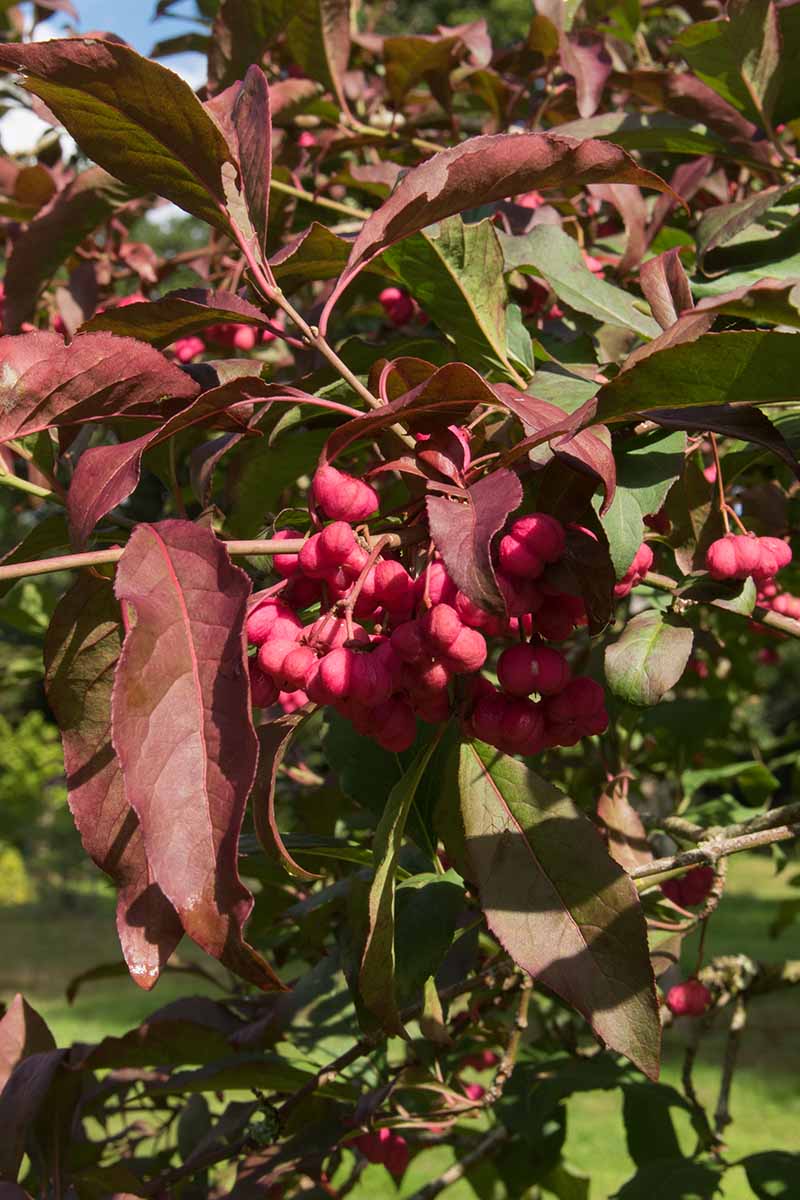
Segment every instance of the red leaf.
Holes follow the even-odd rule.
[[[121,336],[134,337],[161,348],[166,347],[178,338],[199,333],[213,325],[231,322],[265,328],[267,323],[263,313],[251,303],[230,292],[192,288],[173,291],[156,301],[145,301],[111,309],[95,316],[83,326],[83,333],[104,331]]]
[[[502,468],[480,479],[465,491],[465,503],[459,503],[443,497],[427,497],[427,509],[431,535],[449,573],[461,591],[482,609],[506,616],[506,604],[497,583],[491,559],[492,538],[503,528],[508,517],[522,502],[522,487],[516,473]]]
[[[125,797],[121,772],[111,742],[111,696],[114,670],[122,643],[121,616],[110,581],[84,573],[56,607],[45,641],[46,696],[61,729],[70,808],[87,853],[118,887],[117,926],[123,953],[133,980],[144,989],[152,988],[183,934],[176,914],[150,874],[137,818]]]
[[[626,237],[625,250],[617,265],[617,270],[620,275],[624,275],[637,266],[646,250],[648,243],[646,228],[648,209],[640,190],[633,187],[614,184],[589,185],[588,191],[596,197],[609,203],[616,208],[623,220]]]
[[[30,1055],[55,1049],[56,1045],[54,1038],[46,1023],[41,1017],[24,999],[21,994],[17,994],[14,998],[0,1021],[0,1092],[4,1088],[7,1081],[17,1064]]]
[[[560,54],[562,67],[567,74],[572,75],[575,81],[578,110],[581,118],[589,118],[597,111],[606,82],[612,70],[612,62],[602,38],[591,36],[567,36],[562,33],[560,40]]]
[[[266,246],[268,212],[272,158],[271,144],[272,134],[269,87],[263,71],[259,66],[251,65],[248,69],[234,105],[233,120],[238,142],[238,153],[243,189],[249,216],[263,251]]]
[[[305,719],[306,714],[295,713],[258,726],[259,754],[258,771],[252,797],[253,816],[256,833],[263,848],[272,859],[280,863],[290,875],[305,881],[316,880],[319,876],[309,872],[296,863],[286,847],[277,826],[275,811],[275,792],[277,773],[296,728]]]
[[[680,250],[676,247],[654,257],[642,265],[640,272],[640,285],[656,320],[666,330],[677,321],[682,311],[693,307],[693,300],[687,274],[680,260]]]
[[[151,347],[128,338],[118,338],[102,333],[78,335],[68,346],[57,333],[34,332],[3,338],[0,344],[0,443],[49,428],[70,426],[122,416],[162,420],[184,405],[166,404],[165,400],[188,400],[199,394],[199,386],[186,374]]]
[[[259,380],[245,377],[205,392],[192,404],[160,427],[129,442],[90,447],[80,457],[68,491],[67,504],[72,539],[77,547],[84,546],[98,521],[133,492],[139,481],[142,457],[146,450],[195,425],[207,423],[224,411],[232,418],[238,405],[244,408],[240,426],[245,430],[252,405],[251,395],[255,399],[271,389]]]
[[[659,177],[638,167],[626,152],[608,142],[592,139],[579,139],[552,134],[482,135],[439,153],[407,173],[384,204],[366,221],[354,242],[347,266],[327,301],[319,322],[323,333],[336,300],[364,266],[389,246],[433,223],[471,207],[535,189],[569,186],[577,187],[594,182],[630,183],[668,192],[670,187]]]
[[[0,1094],[0,1127],[2,1134],[0,1141],[0,1183],[15,1183],[29,1137],[47,1101],[52,1088],[56,1086],[62,1063],[68,1051],[54,1049],[30,1055],[18,1064]],[[56,1130],[51,1128],[50,1132],[53,1139],[57,1136]]]
[[[628,872],[643,864],[652,860],[653,854],[648,842],[646,832],[640,816],[630,803],[619,784],[607,791],[603,792],[598,801],[597,814],[607,833],[609,855]]]
[[[251,715],[243,623],[251,586],[246,573],[232,564],[223,545],[211,532],[183,520],[136,527],[117,568],[116,595],[136,610],[136,621],[126,637],[116,675],[112,699],[113,741],[122,767],[128,799],[139,817],[149,862],[155,878],[176,909],[186,932],[202,947],[239,976],[267,990],[284,986],[264,960],[243,938],[243,927],[253,908],[253,898],[238,876],[238,841],[247,798],[256,773],[257,743]]]

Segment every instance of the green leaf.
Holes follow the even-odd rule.
[[[741,1165],[744,1166],[749,1184],[758,1200],[790,1200],[800,1194],[800,1154],[776,1150],[750,1155],[742,1160]]]
[[[598,1036],[654,1078],[658,1072],[660,1026],[649,959],[644,918],[635,889],[627,874],[610,858],[595,828],[565,795],[519,762],[478,741],[461,747],[460,774],[461,809],[471,878],[476,880],[488,926],[518,965],[584,1015]]]
[[[693,632],[689,627],[667,623],[661,613],[655,610],[648,610],[637,615],[629,621],[617,642],[607,647],[605,655],[605,671],[608,684],[615,696],[633,705],[649,706],[657,703],[682,675],[690,656],[693,642]]]
[[[229,229],[221,173],[223,164],[232,158],[224,137],[188,84],[172,71],[137,54],[131,47],[106,40],[79,38],[36,43],[0,45],[0,69],[25,72],[25,88],[41,98],[89,157],[117,178],[145,193],[153,192],[225,232]]]
[[[615,1194],[612,1200],[710,1200],[720,1193],[720,1182],[724,1168],[706,1163],[663,1160],[646,1165]]]
[[[408,816],[415,794],[439,739],[435,736],[418,754],[413,764],[391,791],[383,816],[376,832],[373,849],[375,873],[368,897],[369,927],[359,977],[359,990],[365,1007],[378,1018],[386,1032],[403,1035],[403,1028],[397,1007],[395,969],[395,881],[397,862]]]
[[[568,122],[558,127],[559,133],[573,137],[606,138],[625,149],[691,155],[720,154],[742,159],[742,155],[715,132],[702,123],[669,112],[658,112],[650,114],[611,112],[584,119]]]
[[[325,280],[337,277],[346,265],[351,243],[314,220],[310,226],[287,244],[271,258],[270,263],[276,280],[284,292],[291,293],[307,282]]]
[[[609,1091],[619,1088],[626,1076],[626,1069],[608,1053],[589,1058],[578,1058],[568,1055],[534,1063],[520,1062],[505,1088],[497,1106],[498,1114],[508,1129],[529,1140],[535,1139],[544,1122],[572,1095],[598,1090]]]
[[[43,518],[32,528],[16,546],[5,554],[0,561],[4,565],[27,562],[42,558],[57,550],[68,551],[70,547],[69,535],[65,516],[59,513]],[[6,596],[17,582],[14,578],[0,581],[0,599]]]
[[[703,257],[715,248],[728,242],[767,213],[795,184],[793,182],[780,186],[765,188],[748,196],[744,199],[731,203],[712,207],[703,214],[698,224],[697,233],[697,252],[698,264],[702,264]]]
[[[683,470],[686,435],[681,431],[667,433],[657,432],[637,436],[632,446],[624,445],[616,454],[618,490],[624,490],[634,497],[643,516],[657,513],[662,506],[670,489]]]
[[[605,514],[599,517],[608,539],[610,555],[617,578],[621,579],[631,564],[644,538],[644,524],[641,509],[635,496],[626,489],[618,487],[611,505]],[[602,506],[602,497],[596,497],[593,503],[598,511]]]
[[[675,47],[683,56],[700,79],[741,112],[763,125],[769,119],[780,83],[780,38],[777,21],[777,12],[773,0],[733,0],[724,19],[690,23],[675,41]]]
[[[442,875],[427,873],[413,876],[399,885],[396,892],[395,935],[395,972],[398,1003],[402,1007],[417,1001],[428,978],[436,976],[453,939],[458,918],[464,907],[464,883],[454,870]]]
[[[640,311],[629,293],[595,276],[584,263],[580,249],[574,239],[557,226],[539,225],[523,236],[498,235],[507,271],[515,269],[524,273],[541,275],[559,298],[571,307],[602,322],[633,330],[647,338],[657,337],[662,332],[657,322]]]
[[[672,1106],[691,1112],[691,1108],[676,1089],[667,1085],[626,1081],[622,1084],[623,1104],[623,1115],[628,1151],[636,1166],[642,1167],[654,1161],[666,1159],[679,1159],[683,1157],[670,1113]]]
[[[599,390],[596,420],[605,423],[629,419],[632,415],[660,408],[679,408],[713,404],[742,403],[765,404],[800,400],[800,339],[793,333],[760,331],[709,333],[692,342],[669,347],[642,360]]]
[[[506,308],[508,297],[503,272],[503,256],[494,225],[488,219],[467,226],[459,215],[443,220],[435,230],[416,234],[385,250],[383,259],[418,301],[424,310],[443,332],[454,339],[460,356],[470,362],[482,362],[514,376],[507,357]]]

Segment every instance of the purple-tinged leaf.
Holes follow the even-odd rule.
[[[775,331],[736,331],[704,334],[695,341],[672,346],[652,354],[602,387],[598,393],[597,419],[604,422],[627,420],[633,415],[665,407],[687,408],[712,404],[745,403],[760,404],[800,401],[800,341],[795,334]]]
[[[252,910],[253,898],[239,877],[237,863],[239,832],[256,769],[257,741],[252,722],[243,622],[251,587],[247,574],[233,565],[223,544],[209,531],[181,520],[136,527],[119,563],[115,585],[118,599],[134,608],[137,620],[126,636],[115,679],[112,703],[114,745],[122,768],[127,798],[140,819],[148,860],[155,879],[177,911],[186,932],[206,951],[241,977],[267,990],[283,986],[271,968],[243,938],[243,928]]]
[[[272,158],[272,131],[269,86],[261,66],[251,65],[248,69],[233,108],[233,122],[238,142],[238,154],[243,190],[249,217],[257,236],[262,252],[266,249]]]
[[[141,193],[154,192],[225,232],[228,228],[221,169],[230,156],[225,140],[189,85],[176,73],[136,53],[130,47],[108,40],[79,38],[0,46],[0,69],[24,72],[26,88],[43,101],[90,158]]]
[[[347,262],[351,242],[333,232],[317,222],[312,222],[308,227],[293,238],[271,257],[270,264],[275,278],[284,292],[291,293],[307,282],[331,279],[339,275]]]
[[[463,503],[439,496],[428,496],[426,504],[431,535],[449,573],[461,591],[482,609],[506,616],[506,604],[497,582],[491,558],[492,540],[504,526],[508,517],[522,503],[522,487],[516,473],[502,468],[483,477],[465,491]]]
[[[58,550],[65,552],[69,551],[70,543],[67,525],[62,512],[39,520],[21,541],[0,559],[1,565],[34,561]],[[17,584],[15,579],[0,580],[0,600]]]
[[[653,856],[640,815],[630,803],[621,786],[616,784],[600,796],[597,806],[597,815],[607,835],[609,855],[628,872],[652,860]]]
[[[111,742],[111,696],[114,670],[122,644],[121,614],[110,580],[84,573],[57,605],[45,640],[45,685],[48,702],[61,729],[70,809],[87,853],[118,887],[117,926],[123,953],[131,975],[140,988],[152,988],[183,934],[177,916],[149,870],[137,818],[125,798],[122,775]]]
[[[181,408],[201,389],[188,375],[153,348],[129,338],[118,338],[106,333],[80,334],[67,346],[59,334],[39,331],[3,338],[0,344],[0,443],[51,428],[73,426],[121,416],[162,420]]]
[[[61,191],[47,208],[33,220],[13,245],[4,279],[5,293],[4,332],[13,332],[33,315],[39,293],[87,235],[103,224],[110,215],[130,198],[115,180],[100,167],[92,167],[79,175]]]
[[[709,296],[701,300],[686,315],[696,314],[721,313],[742,317],[756,324],[768,323],[777,325],[800,326],[800,275],[786,279],[780,279],[768,277],[721,294]]]
[[[574,434],[567,434],[552,442],[552,448],[556,456],[577,470],[588,473],[598,479],[603,489],[603,502],[600,511],[601,516],[605,515],[613,503],[616,489],[616,466],[610,442],[610,436],[605,426],[596,425],[581,430]]]
[[[700,156],[678,166],[671,176],[669,182],[674,191],[687,203],[699,191],[714,167],[714,158],[710,156]],[[657,198],[647,230],[648,246],[652,243],[664,225],[671,212],[676,208],[676,199],[671,195],[663,194]]]
[[[205,392],[186,408],[161,426],[131,441],[91,447],[81,455],[68,490],[67,504],[72,540],[78,548],[84,546],[99,520],[129,496],[139,483],[142,455],[149,449],[194,426],[211,423],[223,413],[246,431],[253,400],[270,391],[270,386],[256,379],[245,377]]]
[[[800,478],[800,463],[793,449],[763,411],[756,407],[722,405],[685,409],[661,409],[648,412],[648,419],[664,428],[684,430],[688,432],[712,432],[765,447],[788,465],[796,477]]]
[[[624,1055],[653,1079],[659,1070],[660,1022],[648,952],[645,922],[635,887],[624,871],[609,857],[597,831],[566,795],[517,761],[478,741],[462,746],[459,781],[467,853],[488,926],[517,964],[583,1015],[607,1046]]]
[[[579,526],[568,528],[565,553],[560,561],[547,567],[542,580],[559,590],[582,597],[587,614],[589,633],[594,635],[602,632],[613,618],[615,606],[613,590],[616,578],[606,535],[600,522],[592,526],[594,536]],[[559,515],[560,510],[556,508],[555,515]]]
[[[157,300],[140,302],[110,309],[92,318],[82,329],[82,333],[105,331],[116,335],[133,337],[160,348],[166,347],[178,338],[199,333],[213,325],[223,323],[236,323],[265,328],[267,320],[262,312],[252,304],[231,292],[194,288],[174,291]]]
[[[668,185],[659,177],[636,166],[632,158],[617,147],[601,141],[575,139],[551,134],[477,136],[458,146],[444,150],[406,174],[390,197],[364,224],[353,245],[347,267],[327,301],[319,323],[323,333],[330,314],[340,295],[366,264],[391,245],[433,223],[467,209],[530,190],[564,186],[577,187],[594,182],[632,183],[668,192]]]
[[[605,649],[605,673],[610,689],[619,699],[636,706],[653,706],[681,679],[691,653],[694,634],[688,626],[667,622],[659,611],[650,609],[635,616],[627,623],[620,638]]]
[[[562,34],[560,40],[560,56],[562,66],[565,72],[575,79],[577,106],[581,118],[588,118],[594,115],[599,106],[606,83],[612,70],[612,62],[602,37],[582,34],[570,36]]]
[[[687,274],[680,260],[680,250],[676,247],[652,258],[642,265],[640,272],[640,285],[655,318],[665,331],[673,325],[684,310],[693,307],[693,300]]]
[[[204,1064],[226,1056],[230,1051],[230,1040],[243,1028],[243,1024],[226,1005],[201,995],[177,1000],[149,1015],[145,1023],[120,1036],[108,1036],[95,1046],[77,1047],[72,1051],[71,1064],[94,1070],[107,1068],[118,1069],[145,1067],[164,1064],[181,1065]]]
[[[692,309],[680,316],[676,321],[650,342],[637,347],[625,360],[620,368],[621,372],[626,372],[644,360],[661,351],[684,343],[697,341],[701,336],[709,332],[714,322],[715,314],[710,312],[702,312]]]
[[[275,808],[275,797],[277,774],[295,731],[305,718],[305,714],[294,713],[261,725],[256,730],[259,743],[259,764],[251,800],[255,830],[260,843],[269,857],[280,864],[291,876],[304,881],[310,881],[320,877],[301,867],[293,858],[286,847],[278,829]]]
[[[21,994],[16,994],[0,1021],[0,1093],[5,1086],[12,1072],[19,1062],[33,1054],[46,1052],[56,1049],[55,1040],[45,1021],[27,1002]]]
[[[606,184],[590,184],[587,190],[596,198],[607,202],[617,209],[624,223],[626,239],[624,252],[617,265],[617,273],[624,276],[638,265],[647,249],[648,241],[646,231],[648,209],[640,190],[628,185]]]
[[[383,44],[383,51],[386,73],[386,83],[392,103],[396,109],[401,109],[405,98],[412,89],[423,82],[427,83],[433,96],[446,111],[450,110],[452,104],[451,73],[463,58],[466,48],[458,36],[444,36],[409,34],[386,37]]]
[[[0,1094],[0,1127],[2,1134],[0,1141],[0,1183],[15,1183],[29,1138],[35,1131],[52,1089],[57,1086],[57,1078],[68,1051],[53,1049],[30,1055],[22,1060],[13,1071]],[[62,1142],[61,1130],[50,1128],[50,1140]]]

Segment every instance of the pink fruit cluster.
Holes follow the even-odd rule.
[[[706,866],[701,866],[691,870],[684,875],[664,882],[661,886],[661,890],[666,897],[675,903],[685,908],[698,905],[704,901],[710,893],[715,878],[713,868]]]
[[[712,999],[710,991],[697,979],[691,979],[683,983],[675,985],[668,990],[665,1003],[674,1016],[688,1016],[695,1017],[703,1015],[707,1011]]]
[[[388,1128],[382,1128],[378,1131],[362,1134],[351,1143],[372,1163],[382,1164],[394,1177],[399,1178],[404,1174],[409,1162],[409,1149],[406,1139]]]
[[[226,323],[212,326],[204,331],[204,336],[192,335],[177,339],[172,345],[172,349],[178,361],[182,363],[189,363],[209,350],[209,342],[245,352],[252,351],[257,345],[269,343],[277,337],[271,330],[261,330],[254,326],[242,323]]]
[[[498,546],[496,574],[510,615],[503,619],[480,608],[459,590],[437,557],[415,579],[397,558],[367,554],[352,527],[375,513],[380,498],[370,484],[325,464],[315,474],[311,489],[314,511],[328,522],[304,541],[300,552],[274,555],[273,566],[284,582],[257,601],[249,613],[246,636],[258,650],[250,662],[253,702],[261,708],[279,702],[287,713],[310,702],[331,707],[387,750],[399,752],[414,744],[418,718],[434,725],[448,720],[458,703],[468,733],[508,753],[537,754],[549,746],[573,746],[583,737],[602,732],[608,726],[603,689],[590,678],[573,677],[564,653],[545,642],[562,642],[587,621],[582,601],[547,584],[545,573],[565,553],[565,528],[550,515],[536,513],[516,520]],[[499,689],[479,673],[490,653],[486,638],[521,639],[503,649],[497,665]],[[321,615],[305,624],[302,613],[319,602]],[[283,540],[300,537],[289,529],[274,535]]]
[[[800,620],[800,597],[779,589],[775,580],[768,580],[760,584],[757,597],[760,606],[771,610],[781,615],[787,616],[796,620]]]
[[[719,581],[730,580],[743,580],[751,576],[758,584],[765,584],[776,576],[777,572],[791,562],[792,552],[788,544],[781,539],[772,537],[759,537],[749,534],[734,534],[730,533],[710,544],[706,554],[706,567],[712,578]]]
[[[387,287],[379,293],[378,299],[389,322],[394,326],[399,327],[410,323],[418,312],[414,301],[408,292],[396,287]]]
[[[652,566],[654,557],[652,549],[645,543],[641,543],[631,564],[625,574],[615,586],[614,593],[617,598],[622,598],[628,595],[632,589],[640,584]]]

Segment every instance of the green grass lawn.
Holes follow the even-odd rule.
[[[194,977],[166,974],[152,995],[143,992],[127,978],[86,984],[71,1007],[63,994],[71,977],[99,964],[119,961],[111,900],[100,899],[92,910],[50,915],[24,909],[0,909],[0,1000],[7,1001],[20,990],[49,1023],[59,1043],[99,1041],[105,1035],[123,1033],[156,1008],[180,996],[200,992],[214,994],[214,985]],[[800,1105],[800,991],[791,991],[753,1003],[735,1078],[731,1104],[734,1121],[728,1139],[730,1160],[764,1149],[798,1150]],[[768,858],[743,855],[733,861],[725,900],[710,925],[707,941],[708,954],[745,952],[765,961],[800,956],[800,927],[789,929],[777,943],[767,933],[777,900],[789,894],[784,878],[775,877]],[[618,1094],[592,1093],[578,1096],[569,1102],[568,1159],[592,1177],[591,1200],[607,1200],[634,1171],[626,1150]],[[417,1156],[398,1193],[381,1168],[370,1168],[352,1198],[408,1195],[449,1162],[447,1149],[442,1146]],[[714,1110],[725,1027],[705,1041],[694,1075],[701,1098]],[[682,1034],[676,1028],[667,1032],[663,1081],[678,1085],[682,1059]],[[741,1171],[728,1175],[724,1200],[748,1200],[752,1195]],[[473,1200],[477,1193],[465,1182],[447,1191],[448,1200]],[[208,962],[188,941],[180,948],[183,962]],[[688,1126],[676,1121],[685,1150],[691,1150],[692,1136]],[[693,946],[686,945],[686,962],[693,962]]]

